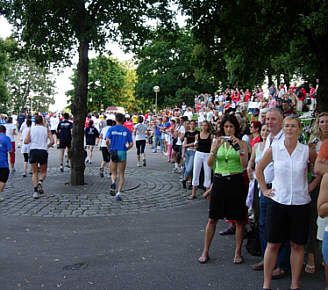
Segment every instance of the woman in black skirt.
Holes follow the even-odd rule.
[[[214,177],[209,208],[209,218],[205,234],[204,248],[201,257],[197,260],[201,263],[206,263],[209,259],[209,248],[215,232],[218,220],[226,218],[236,221],[236,245],[233,263],[238,264],[243,263],[243,258],[241,254],[241,250],[243,239],[244,229],[244,225],[246,217],[246,207],[245,203],[247,195],[247,191],[245,185],[243,175],[243,168],[247,167],[248,155],[248,147],[246,142],[241,140],[239,123],[233,115],[226,115],[223,119],[220,125],[220,131],[225,135],[220,137],[212,143],[210,155],[208,159],[208,165],[214,169]]]

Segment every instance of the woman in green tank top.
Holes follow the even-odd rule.
[[[213,189],[212,187],[209,209],[209,219],[206,227],[204,247],[201,257],[197,260],[201,263],[206,263],[209,259],[209,248],[215,232],[218,220],[225,218],[236,221],[236,246],[234,256],[233,263],[238,264],[243,263],[243,258],[241,254],[241,249],[243,240],[244,226],[247,214],[246,205],[247,190],[245,184],[243,174],[243,168],[246,168],[248,159],[248,146],[246,142],[241,140],[240,130],[240,126],[235,116],[231,115],[226,115],[221,122],[220,127],[220,131],[223,136],[219,137],[212,144],[210,156],[208,159],[208,165],[213,168],[214,172]]]

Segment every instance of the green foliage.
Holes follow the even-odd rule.
[[[0,112],[5,112],[6,108],[9,98],[7,87],[5,82],[5,78],[8,73],[8,62],[9,62],[7,53],[8,47],[8,43],[0,37]]]
[[[199,88],[195,80],[194,69],[191,62],[191,58],[193,51],[194,43],[190,33],[186,30],[180,29],[166,33],[160,29],[153,32],[153,37],[152,41],[144,45],[137,53],[137,69],[138,81],[136,87],[136,93],[137,99],[142,101],[148,110],[154,107],[155,101],[155,94],[152,88],[157,85],[161,88],[158,94],[158,107],[173,106],[186,100],[187,101],[192,98]],[[186,95],[186,92],[190,92],[192,95]]]
[[[88,81],[88,98],[87,109],[88,111],[99,112],[106,109],[109,106],[120,106],[124,107],[128,110],[133,111],[138,109],[138,105],[134,101],[134,88],[136,81],[136,73],[129,63],[121,63],[117,60],[103,55],[102,55],[90,60],[89,64]],[[66,92],[66,95],[69,96],[71,101],[74,99],[75,91],[74,89]],[[74,74],[71,78],[72,84],[75,85],[77,78],[77,70],[73,70]]]

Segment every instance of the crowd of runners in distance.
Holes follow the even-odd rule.
[[[87,152],[85,162],[91,165],[95,146],[102,151],[103,160],[99,167],[99,175],[103,178],[107,163],[110,172],[109,193],[122,202],[121,195],[127,158],[127,151],[135,145],[137,149],[137,167],[146,167],[153,158],[145,153],[146,144],[151,147],[151,153],[161,153],[165,162],[172,163],[172,172],[179,174],[182,190],[190,190],[189,200],[201,197],[209,200],[209,217],[205,232],[204,247],[198,262],[205,265],[210,259],[209,251],[218,219],[225,219],[229,224],[228,228],[220,232],[221,235],[234,234],[236,239],[233,263],[240,264],[244,262],[242,247],[246,225],[251,224],[251,231],[257,242],[249,245],[249,252],[263,256],[260,262],[252,266],[253,270],[264,270],[263,289],[270,289],[272,279],[279,279],[291,271],[291,289],[298,289],[300,276],[303,268],[304,251],[307,255],[304,271],[309,274],[314,274],[321,258],[315,256],[315,250],[321,242],[326,273],[328,276],[328,220],[326,182],[328,169],[328,151],[325,145],[328,141],[328,113],[316,111],[316,101],[319,81],[314,85],[310,84],[307,92],[304,86],[292,86],[287,88],[282,82],[277,89],[273,84],[265,94],[260,87],[253,90],[231,89],[217,92],[213,95],[205,93],[195,96],[193,104],[182,104],[173,108],[166,108],[156,113],[133,114],[91,113],[87,116],[85,124],[85,148]],[[24,178],[27,174],[28,161],[31,165],[33,188],[33,198],[39,198],[43,193],[42,184],[46,176],[48,149],[55,146],[60,150],[59,169],[63,172],[65,167],[70,167],[69,152],[71,145],[73,124],[69,114],[36,114],[30,117],[23,112],[18,116],[7,117],[1,114],[0,125],[0,192],[4,187],[10,171],[15,171],[15,145],[13,136],[18,132],[17,145],[24,157]],[[304,112],[308,112],[308,135],[300,139],[303,124],[299,118]],[[199,188],[205,190],[200,197]],[[6,162],[8,153],[11,160]],[[261,245],[256,250],[255,244]]]

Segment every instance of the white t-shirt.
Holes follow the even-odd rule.
[[[6,125],[5,123],[6,131],[6,136],[8,136],[11,140],[13,143],[14,139],[13,130],[16,130],[17,129],[15,125],[12,123],[7,123]]]
[[[140,123],[136,124],[134,128],[136,133],[136,139],[134,140],[138,141],[142,140],[146,140],[147,134],[147,129],[146,125],[142,124],[143,123]]]
[[[25,126],[25,127],[21,134],[21,138],[20,138],[22,146],[21,147],[21,152],[22,154],[27,153],[31,152],[30,151],[30,144],[24,144],[24,141],[30,129],[29,127]]]
[[[30,149],[48,150],[47,143],[48,145],[48,132],[46,127],[40,125],[36,125],[30,129],[31,131],[30,137],[31,135]]]
[[[106,136],[108,129],[112,126],[106,126],[101,130],[102,140],[100,146],[101,147],[107,147],[105,136]]]
[[[54,117],[51,117],[49,123],[50,121],[50,130],[57,130],[58,125],[59,123],[59,119]]]
[[[193,116],[193,112],[191,111],[185,111],[183,116],[187,116],[189,121],[191,121]]]

